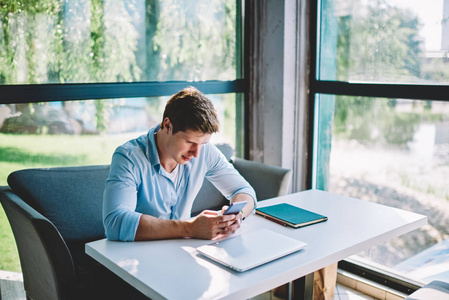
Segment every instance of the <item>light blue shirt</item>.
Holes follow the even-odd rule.
[[[160,129],[158,124],[147,133],[118,147],[114,153],[112,159],[110,172],[105,187],[103,203],[103,221],[107,238],[111,240],[134,241],[141,214],[146,214],[163,219],[175,219],[184,220],[190,218],[193,202],[203,183],[204,178],[210,180],[221,193],[229,200],[237,194],[244,193],[250,195],[256,203],[256,196],[254,190],[226,159],[222,153],[212,144],[208,143],[202,146],[197,157],[192,159],[184,165],[180,165],[178,180],[176,187],[160,163],[155,141],[155,133]]]

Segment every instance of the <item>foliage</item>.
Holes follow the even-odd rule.
[[[409,11],[391,6],[387,1],[381,0],[372,6],[368,5],[360,10],[365,12],[354,17],[350,15],[339,18],[337,42],[337,80],[400,82],[402,77],[411,78],[420,78],[422,65],[420,58],[422,50],[418,33],[420,26],[417,16]],[[412,138],[419,120],[416,114],[395,113],[396,102],[392,100],[343,96],[338,96],[335,103],[334,126],[334,133],[341,138],[356,139],[364,143],[377,142],[386,142],[391,144],[406,145]]]
[[[91,0],[72,1],[66,0],[39,0],[16,2],[18,1],[0,1],[0,84],[19,84],[120,82],[182,80],[208,80],[212,79],[227,80],[236,78],[236,14],[236,0],[200,0],[195,2],[184,0],[113,1]],[[111,111],[112,107],[99,102],[96,106],[97,130],[101,132],[108,131],[108,115]]]
[[[418,32],[421,26],[417,16],[410,11],[394,7],[383,0],[378,3],[364,7],[367,13],[354,16],[347,16],[339,19],[339,30],[337,56],[338,60],[337,64],[338,68],[337,76],[338,80],[368,80],[392,82],[399,82],[402,77],[419,77],[421,73],[421,63],[420,58],[422,43],[419,37]]]
[[[5,1],[0,6],[2,32],[0,36],[0,83],[5,84],[25,83],[30,84],[53,83],[88,82],[114,82],[139,80],[142,72],[136,62],[135,52],[137,48],[138,33],[132,25],[133,20],[128,11],[135,11],[134,1],[118,2],[104,2],[100,0],[68,1],[46,0],[48,1]],[[108,107],[98,103],[97,108],[97,126],[100,131],[106,130]]]
[[[442,84],[449,84],[449,51],[448,51],[442,61],[439,59],[434,59],[430,61],[422,67],[423,74],[425,79],[431,82],[438,82]]]
[[[167,0],[160,1],[158,6],[159,12],[157,26],[154,38],[154,52],[158,54],[160,60],[158,80],[176,80],[188,78],[195,81],[211,79],[224,79],[235,78],[236,58],[235,60],[236,8],[235,1],[209,0],[200,0],[191,5],[188,0]]]
[[[0,5],[2,32],[0,48],[4,55],[0,65],[1,78],[5,78],[3,84],[30,83],[51,83],[124,81],[139,80],[141,72],[136,63],[134,51],[136,50],[138,34],[132,24],[132,18],[128,12],[134,10],[134,1],[112,3],[99,0],[67,1],[52,0],[40,1],[36,0],[19,2],[15,1],[3,1]],[[10,69],[12,61],[16,68]]]
[[[364,144],[377,143],[384,143],[401,146],[405,146],[412,141],[415,132],[422,120],[419,107],[415,107],[409,112],[400,113],[395,110],[397,102],[386,99],[339,96],[335,101],[334,132],[338,137],[346,139],[354,139]],[[425,102],[424,104],[417,106],[425,106]]]

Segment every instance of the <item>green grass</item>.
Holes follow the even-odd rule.
[[[16,272],[21,272],[21,270],[18,253],[14,238],[8,221],[4,211],[0,205],[0,270],[4,270]]]
[[[7,185],[7,177],[12,171],[20,169],[42,167],[73,166],[96,164],[109,164],[114,150],[117,146],[138,135],[102,136],[41,135],[20,135],[0,134],[0,185]]]
[[[51,135],[26,135],[0,134],[0,185],[7,185],[7,176],[12,172],[20,169],[42,167],[74,166],[85,165],[109,164],[114,150],[119,145],[130,139],[138,136],[138,134],[113,136],[95,136]],[[0,206],[0,270],[4,270],[17,272],[21,272],[17,250],[13,235],[8,220],[3,210]]]

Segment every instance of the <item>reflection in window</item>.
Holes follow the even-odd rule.
[[[375,263],[418,281],[427,282],[433,279],[447,280],[447,256],[449,252],[449,186],[447,182],[449,175],[449,103],[434,101],[415,101],[409,100],[320,95],[320,117],[325,117],[320,122],[318,134],[318,163],[317,170],[326,170],[321,173],[317,173],[316,186],[332,192],[383,204],[427,215],[429,225],[360,253],[356,257]]]
[[[241,59],[237,55],[240,46],[237,37],[238,16],[242,17],[235,0],[211,0],[189,1],[180,0],[160,1],[133,0],[129,1],[96,0],[70,1],[49,0],[51,1],[17,2],[0,6],[0,84],[124,82],[181,80],[186,81],[219,80],[233,80],[238,78],[236,62]]]

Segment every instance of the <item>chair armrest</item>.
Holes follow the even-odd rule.
[[[58,294],[58,298],[64,298],[64,294],[74,289],[70,287],[75,284],[75,277],[74,268],[71,256],[65,242],[56,228],[48,219],[39,213],[26,203],[18,196],[8,189],[0,189],[0,201],[5,211],[11,226],[17,246],[24,279],[25,289],[28,296],[34,299],[52,299]]]
[[[251,161],[237,158],[233,160],[234,166],[239,172],[250,184],[255,190],[258,200],[263,200],[287,194],[291,179],[292,171],[290,170],[279,167]]]

